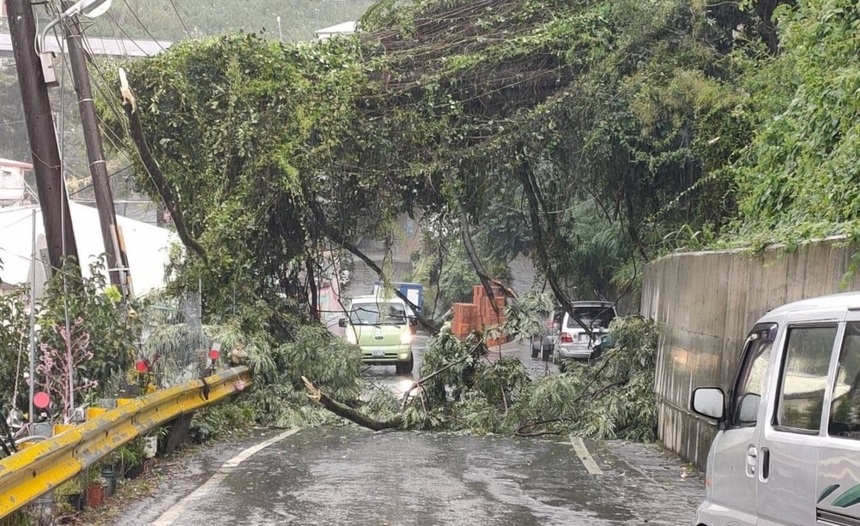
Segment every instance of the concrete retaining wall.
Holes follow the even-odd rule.
[[[837,292],[860,289],[860,280],[855,276],[844,289],[839,287],[856,247],[847,245],[841,240],[825,240],[807,244],[789,252],[782,248],[774,248],[756,256],[739,251],[685,253],[666,256],[647,265],[644,276],[641,307],[643,315],[657,321],[660,331],[656,384],[658,407],[658,434],[664,444],[698,467],[703,469],[715,428],[706,420],[693,415],[688,408],[691,391],[694,387],[711,385],[727,388],[733,376],[746,335],[757,319],[770,309],[791,301]]]

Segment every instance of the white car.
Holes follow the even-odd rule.
[[[575,359],[588,360],[596,357],[595,348],[601,344],[603,339],[608,333],[609,324],[618,316],[613,302],[601,301],[577,301],[572,303],[574,313],[588,329],[579,324],[569,313],[565,313],[554,346],[554,361]]]

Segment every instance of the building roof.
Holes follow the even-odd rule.
[[[19,168],[26,170],[32,170],[33,168],[32,164],[6,159],[0,158],[0,166],[3,166]]]
[[[349,21],[331,26],[315,31],[314,33],[314,37],[322,41],[335,35],[347,34],[351,34],[356,31],[357,23],[356,21]]]
[[[107,56],[119,58],[152,56],[165,50],[171,46],[174,42],[153,40],[120,38],[109,38],[93,36],[86,36],[85,44],[88,52],[100,56]],[[7,33],[0,33],[0,56],[13,56],[13,51],[11,35]],[[60,42],[54,35],[48,35],[45,41],[45,51],[57,53],[61,50]]]

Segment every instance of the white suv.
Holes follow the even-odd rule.
[[[572,303],[574,312],[589,329],[591,336],[570,314],[565,313],[555,346],[554,361],[569,359],[582,359],[586,360],[598,357],[594,355],[595,347],[599,345],[607,334],[609,325],[617,315],[614,304],[606,301],[577,301]]]

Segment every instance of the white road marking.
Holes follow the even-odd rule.
[[[587,449],[582,439],[571,435],[570,440],[575,453],[579,457],[587,471],[592,475],[601,475],[604,473],[597,464]]]
[[[214,475],[203,484],[163,513],[159,518],[151,523],[152,526],[168,526],[173,525],[191,503],[208,498],[217,488],[220,483],[236,468],[244,461],[263,449],[284,439],[298,432],[300,429],[291,429],[263,442],[245,450],[223,464]]]

